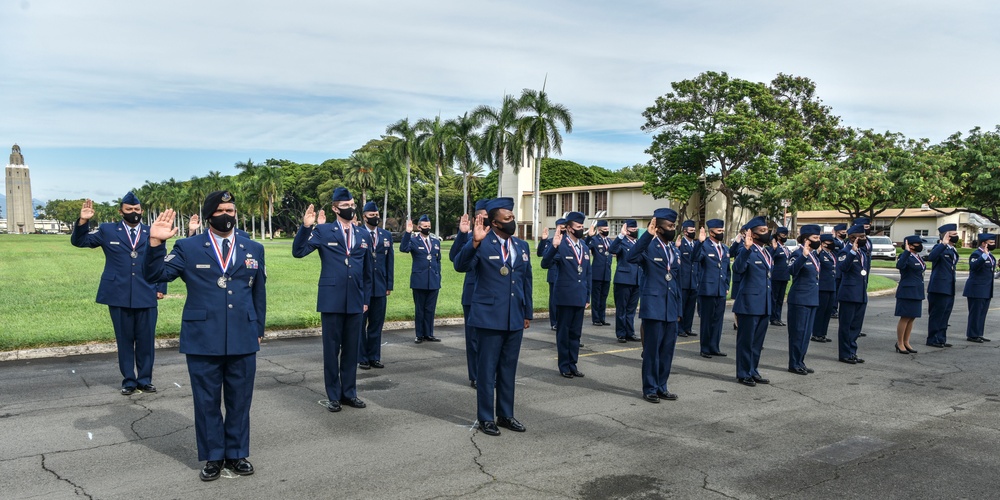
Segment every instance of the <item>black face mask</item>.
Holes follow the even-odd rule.
[[[354,208],[339,208],[339,215],[342,219],[347,220],[352,220],[354,217]]]
[[[719,242],[723,241],[724,236],[724,232],[720,232],[716,233],[711,233],[711,237],[715,240]]]
[[[430,228],[420,228],[419,230],[421,234],[425,236],[429,235],[430,231]]]
[[[236,218],[234,215],[226,214],[213,216],[208,220],[212,228],[221,233],[225,233],[231,231],[235,226],[236,222]]]
[[[865,229],[865,235],[870,235],[872,231],[872,229],[870,228]]]
[[[503,233],[509,237],[513,236],[516,233],[517,227],[516,219],[511,221],[507,222],[494,221],[499,225],[493,228]]]
[[[996,249],[996,245],[995,243],[993,244],[989,244],[987,245],[987,249],[988,251],[992,251]]]
[[[573,230],[573,236],[578,239],[582,239],[584,236],[584,231],[582,228],[580,229]]]
[[[128,223],[133,225],[138,223],[141,219],[141,213],[133,212],[123,213],[122,217],[124,221]]]
[[[809,247],[814,250],[818,249],[821,245],[821,241],[811,241],[813,240],[809,241]]]
[[[913,252],[919,253],[920,252],[923,250],[923,246],[922,244],[918,244],[916,245],[911,245],[912,247]]]
[[[825,249],[829,251],[831,251],[835,250],[836,246],[832,243],[828,243],[825,245]]]
[[[959,237],[956,235],[950,237],[950,242],[953,244],[957,243],[959,241]]]
[[[600,233],[603,236],[608,236],[609,232],[609,230],[605,229],[606,230],[601,230]]]
[[[636,238],[638,234],[638,230],[628,230],[627,233],[630,237],[635,238]]]
[[[757,233],[753,233],[753,239],[757,244],[762,245],[768,245],[771,241],[772,235],[769,233],[762,233],[764,234]]]
[[[865,241],[868,239],[865,237],[858,237],[857,240],[859,244],[865,244]]]
[[[694,238],[696,233],[695,231],[688,231],[685,233],[688,238]]]
[[[783,236],[779,235],[775,238],[781,243],[785,243],[787,240],[788,239],[787,236]]]
[[[845,233],[839,233],[837,236],[838,239],[842,240],[846,240],[847,238],[847,234]]]
[[[378,226],[380,222],[380,218],[378,217],[368,217],[370,218],[366,218],[366,222],[369,226],[376,227]]]
[[[664,240],[671,241],[676,238],[676,230],[667,230],[663,228],[659,228],[658,230],[660,234]]]

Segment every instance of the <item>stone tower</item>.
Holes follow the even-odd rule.
[[[14,143],[5,172],[6,188],[6,213],[8,233],[13,234],[29,234],[35,232],[29,169],[24,163],[24,159],[18,145]]]

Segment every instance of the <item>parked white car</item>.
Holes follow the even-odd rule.
[[[896,249],[891,239],[886,236],[868,236],[872,244],[872,259],[878,259],[895,260],[897,255]]]

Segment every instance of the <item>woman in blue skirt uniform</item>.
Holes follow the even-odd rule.
[[[896,352],[906,354],[918,352],[909,344],[915,318],[921,317],[922,303],[925,297],[924,282],[924,273],[927,265],[919,255],[923,248],[921,236],[912,235],[904,238],[904,250],[898,257],[896,266],[900,274],[900,280],[896,292],[895,316],[900,317],[897,327],[897,341],[895,346]]]

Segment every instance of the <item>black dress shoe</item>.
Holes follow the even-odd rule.
[[[611,323],[604,321],[602,321],[602,325],[605,326],[610,326],[611,324]]]
[[[495,421],[486,421],[479,424],[480,429],[484,434],[492,436],[500,436],[500,431]]]
[[[825,341],[823,337],[815,336],[813,336],[809,339],[812,341],[821,343]]]
[[[815,373],[815,370],[807,367],[805,367],[806,372],[809,374]]]
[[[441,339],[438,338],[433,336],[426,336],[428,337],[424,337],[424,340],[431,342],[441,342]]]
[[[516,418],[512,417],[497,417],[496,423],[499,427],[503,427],[516,432],[525,432],[526,428]]]
[[[983,342],[990,342],[992,341],[988,338],[982,337],[980,337]]]
[[[354,408],[361,409],[367,406],[363,401],[356,397],[352,398],[341,398],[341,403]]]
[[[199,476],[202,481],[213,481],[219,478],[223,465],[223,460],[218,460],[216,461],[208,461],[200,472]]]
[[[358,368],[363,370],[367,370],[371,369],[371,365],[367,362],[362,362],[358,364]]]
[[[583,378],[584,376],[585,375],[581,372],[577,370],[574,370],[570,373],[575,377]]]
[[[150,393],[156,393],[157,391],[156,387],[153,384],[149,383],[151,384],[139,385],[137,388],[143,392]]]
[[[250,462],[245,458],[238,459],[227,459],[225,462],[225,468],[229,469],[234,473],[241,476],[253,475],[254,471],[254,468]]]
[[[136,389],[135,387],[122,387],[120,390],[121,395],[128,396],[134,394],[134,393]]]
[[[862,332],[860,334],[859,332],[859,337],[867,337],[867,334]]]
[[[788,370],[789,372],[801,375],[808,375],[808,372],[803,368],[789,368]]]
[[[477,388],[477,382],[475,381],[471,381],[470,384],[471,387],[473,388]]]
[[[616,340],[620,343],[627,343],[628,341],[627,339],[623,337],[620,337]]]
[[[657,391],[657,396],[661,399],[670,401],[674,401],[678,399],[678,396],[674,393],[667,392]]]
[[[946,343],[943,344],[943,347],[952,347],[952,344],[946,342]]]
[[[906,351],[909,353],[915,354],[919,352],[918,351],[910,347],[906,347]]]
[[[381,369],[385,367],[379,360],[374,360],[369,363],[372,368]]]
[[[422,343],[424,339],[421,337],[417,337],[414,339],[414,343],[418,344]]]
[[[840,358],[839,361],[844,363],[851,364],[856,364],[857,362],[855,358]]]
[[[549,328],[553,331],[557,331],[558,327],[556,326],[552,326]]]
[[[704,358],[711,359],[711,355],[706,353],[700,353],[700,356]]]
[[[772,326],[782,326],[780,321],[773,320],[768,323]]]
[[[831,319],[835,319],[839,318],[839,313],[835,312],[831,314]]]
[[[982,343],[985,341],[980,337],[970,337],[966,339],[968,340],[966,341],[977,343]]]
[[[735,322],[733,325],[733,328],[734,330],[738,330],[738,326]]]
[[[738,383],[751,387],[753,387],[757,385],[753,378],[749,377],[745,377],[747,378],[737,378]]]
[[[942,343],[928,343],[927,345],[931,347],[940,348],[944,348],[946,344]]]
[[[828,337],[824,337],[823,340],[823,342],[829,343],[832,342],[832,339]]]
[[[339,401],[328,401],[325,405],[327,408],[329,412],[337,412],[341,411],[342,407]]]
[[[632,336],[628,336],[625,338],[629,341],[635,342],[639,342],[642,340],[638,337],[633,335]]]
[[[689,331],[687,332],[685,332],[687,336],[692,337],[698,336],[697,335],[697,334],[693,332]]]
[[[726,357],[727,355],[727,353],[719,352],[711,352],[710,354],[713,356]]]
[[[856,356],[853,358],[857,364],[861,364],[865,362],[865,360]]]
[[[770,383],[769,379],[764,378],[760,376],[752,376],[752,379],[758,384],[768,384]]]
[[[570,372],[560,372],[561,376],[562,376],[566,378],[573,378],[573,374]]]
[[[651,403],[658,403],[660,402],[660,398],[655,394],[643,394],[643,399]]]
[[[598,321],[599,322],[592,322],[593,326],[603,326],[603,323]]]

